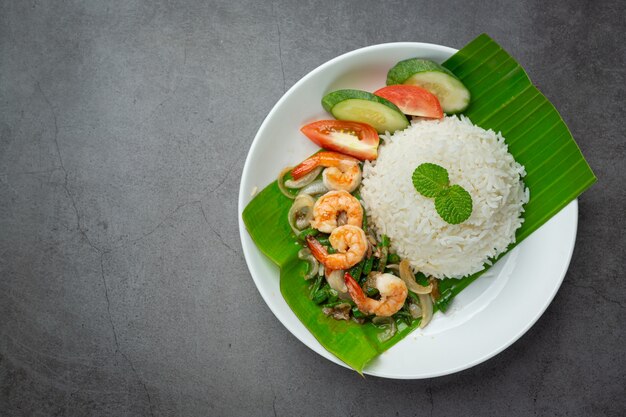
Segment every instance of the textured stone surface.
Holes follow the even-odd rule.
[[[525,1],[501,3],[440,1],[391,3],[372,1],[259,2],[255,1],[140,1],[136,0],[43,2],[0,1],[0,416],[169,415],[517,415],[625,416],[626,365],[625,198],[626,141],[624,134],[626,83],[625,2]],[[311,69],[340,53],[371,44],[396,41],[422,41],[460,47],[482,32],[487,32],[519,59],[539,87],[560,110],[600,181],[580,199],[579,231],[573,261],[560,292],[539,322],[512,347],[485,363],[455,375],[424,381],[392,381],[369,377],[365,379],[314,354],[284,329],[265,305],[250,278],[239,244],[236,213],[236,194],[245,155],[259,124],[283,92]]]

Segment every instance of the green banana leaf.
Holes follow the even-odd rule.
[[[511,153],[526,169],[525,183],[530,188],[530,200],[525,208],[525,221],[517,233],[516,244],[510,246],[509,250],[522,241],[594,183],[596,179],[565,124],[552,104],[533,86],[523,68],[489,36],[482,34],[442,64],[460,78],[472,95],[471,104],[464,113],[474,124],[503,133]],[[302,279],[307,265],[296,257],[300,245],[294,244],[295,238],[287,221],[287,215],[292,201],[283,196],[275,181],[262,191],[248,204],[243,213],[243,220],[254,242],[263,253],[280,267],[280,288],[286,302],[306,327],[326,349],[360,373],[371,360],[401,340],[420,324],[418,320],[410,326],[399,324],[397,335],[382,343],[377,336],[380,330],[372,324],[359,325],[353,322],[339,321],[326,317],[318,306],[309,299],[309,282]],[[460,279],[444,279],[439,286],[443,301],[436,306],[443,310],[449,301],[485,271]]]

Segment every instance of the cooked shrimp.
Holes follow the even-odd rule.
[[[315,228],[324,233],[330,233],[339,226],[338,222],[338,218],[341,214],[345,214],[346,219],[345,223],[349,225],[361,227],[363,220],[363,210],[361,204],[356,198],[346,191],[330,191],[318,199],[315,203],[313,209],[313,214],[314,218],[311,222],[311,227]]]
[[[360,311],[366,314],[372,314],[382,317],[387,317],[391,316],[400,310],[404,304],[408,294],[406,284],[400,278],[388,273],[381,274],[377,276],[375,286],[378,290],[381,297],[379,301],[366,296],[362,289],[349,273],[345,273],[344,279],[350,295]]]
[[[335,152],[322,151],[312,156],[294,168],[291,172],[293,179],[297,180],[308,173],[321,166],[326,168],[323,172],[323,181],[325,186],[331,190],[344,190],[350,192],[354,191],[359,185],[361,181],[361,171],[358,159]]]
[[[333,254],[329,254],[324,246],[312,236],[307,236],[307,243],[310,250],[314,257],[327,268],[333,270],[338,270],[351,268],[362,260],[368,248],[368,243],[364,231],[359,227],[348,225],[343,225],[333,230],[329,237],[330,245],[338,252]]]
[[[322,176],[323,182],[326,187],[331,190],[344,190],[350,192],[354,191],[360,184],[361,180],[361,170],[358,164],[353,166],[345,168],[335,167],[329,167],[324,170]]]

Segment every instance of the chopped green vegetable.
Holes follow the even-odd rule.
[[[312,300],[315,304],[321,304],[328,299],[329,295],[328,291],[324,289],[322,289],[314,293]]]
[[[422,286],[428,286],[429,282],[429,280],[424,273],[420,272],[417,272],[415,275],[415,279],[418,284]]]
[[[339,305],[346,304],[350,304],[352,303],[345,301],[347,300],[334,300],[336,301],[326,303],[321,305],[322,307],[327,308],[331,308],[335,307]]]
[[[327,236],[325,237],[319,237],[317,238],[318,242],[324,246],[330,246],[329,238]]]
[[[415,304],[420,305],[419,297],[415,293],[410,290],[408,290],[408,296]]]
[[[365,292],[368,297],[373,297],[379,294],[379,293],[378,289],[374,288],[368,288]]]
[[[374,258],[372,257],[368,258],[367,258],[364,263],[362,273],[365,277],[366,276],[371,272],[373,266]]]
[[[355,318],[364,318],[368,316],[362,312],[356,306],[352,308],[352,313]]]
[[[404,324],[410,325],[413,320],[414,320],[410,313],[408,311],[404,310],[404,306],[403,309],[394,314],[393,317],[396,321],[400,321],[406,323]]]
[[[366,259],[364,264],[363,265],[363,275],[367,276],[371,271],[372,273],[372,267],[374,264],[374,258],[372,257],[370,257]]]
[[[388,256],[387,261],[388,264],[396,264],[400,262],[401,260],[400,256],[394,253],[390,253]]]
[[[363,204],[361,204],[363,212],[363,217],[362,228],[365,233],[367,233],[368,229],[367,215],[364,206],[363,208]]]
[[[359,281],[360,278],[362,274],[364,263],[366,261],[361,261],[356,265],[352,268],[350,270],[350,274],[354,279],[355,281]]]
[[[306,240],[307,236],[316,236],[320,233],[319,232],[317,229],[311,228],[306,228],[308,229],[304,229],[298,236],[298,239],[302,241],[304,241]]]
[[[318,292],[321,286],[323,278],[322,276],[318,276],[313,284],[310,289],[309,296],[310,299],[313,299],[316,292]]]

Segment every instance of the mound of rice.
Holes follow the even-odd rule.
[[[448,116],[441,120],[429,121],[414,121],[410,127],[393,135],[384,136],[385,142],[380,148],[378,160],[364,165],[361,194],[368,216],[379,235],[385,234],[391,238],[391,248],[403,258],[409,259],[415,270],[439,278],[459,278],[482,270],[489,260],[504,251],[515,239],[515,233],[522,223],[523,204],[529,201],[529,193],[521,179],[525,174],[524,167],[517,163],[509,152],[501,134],[475,126],[465,117]],[[448,170],[451,184],[458,184],[470,193],[473,201],[473,210],[469,219],[458,225],[449,225],[436,212],[433,199],[424,197],[415,190],[412,181],[412,173],[418,165],[426,162],[438,164]]]

